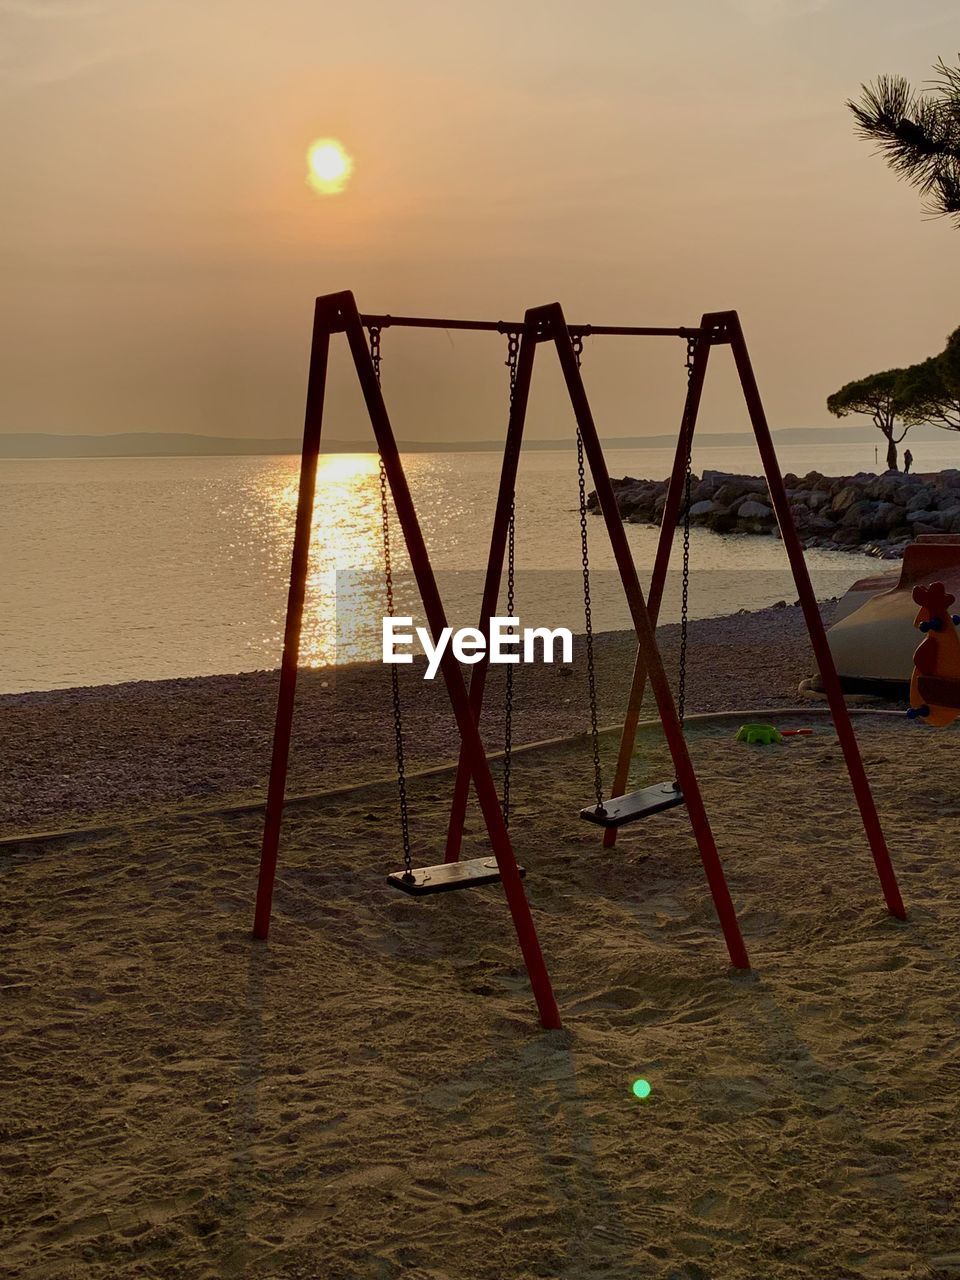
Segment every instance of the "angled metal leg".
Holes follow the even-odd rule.
[[[669,566],[673,542],[684,497],[686,461],[695,432],[711,345],[710,335],[701,322],[701,335],[697,342],[691,374],[687,390],[672,473],[662,514],[658,543],[647,602],[651,623],[656,628]],[[621,733],[611,798],[621,796],[626,792],[630,768],[641,711],[647,675],[643,652],[638,646],[625,720]],[[617,827],[609,827],[604,831],[603,848],[613,847],[617,837]]]
[[[681,787],[732,964],[738,968],[750,968],[747,953],[694,770],[678,720],[670,688],[658,650],[654,632],[609,477],[602,448],[580,374],[561,307],[557,304],[527,312],[527,320],[540,326],[555,345],[592,474],[598,498],[627,599],[679,783]]]
[[[737,312],[710,315],[709,321],[726,327],[760,453],[771,499],[791,567],[799,599],[838,737],[888,910],[895,918],[906,919],[906,911],[847,708],[793,519],[766,417]]]

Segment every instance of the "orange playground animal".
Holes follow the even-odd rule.
[[[956,629],[960,623],[960,616],[951,613],[950,609],[957,597],[947,592],[942,582],[934,582],[928,586],[918,585],[913,589],[913,599],[920,607],[914,625],[926,636],[914,653],[914,670],[911,682],[909,717],[921,720],[932,727],[947,726],[960,715],[960,637]]]

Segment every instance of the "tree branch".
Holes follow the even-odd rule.
[[[877,144],[888,163],[900,176],[920,190],[931,214],[950,217],[960,227],[960,68],[948,67],[941,58],[935,67],[936,75],[930,88],[922,92],[915,91],[903,76],[882,75],[872,84],[861,86],[860,100],[849,100],[846,105],[854,116],[858,136]]]

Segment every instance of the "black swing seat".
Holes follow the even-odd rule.
[[[398,871],[387,875],[388,882],[393,887],[415,896],[454,891],[459,889],[476,887],[499,882],[501,878],[495,857],[489,857],[448,863],[414,869],[409,877],[405,871]],[[525,877],[525,868],[518,866],[520,876]]]
[[[602,809],[593,804],[580,810],[580,818],[605,828],[617,828],[685,803],[683,793],[675,781],[655,784],[634,792],[605,800]]]

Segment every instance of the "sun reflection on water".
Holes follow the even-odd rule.
[[[300,653],[301,664],[314,667],[352,661],[368,656],[377,634],[375,625],[384,612],[383,557],[378,458],[370,454],[339,454],[321,456],[318,464],[311,539],[310,570],[308,575]],[[298,480],[294,479],[283,491],[278,500],[292,523],[297,503]]]

